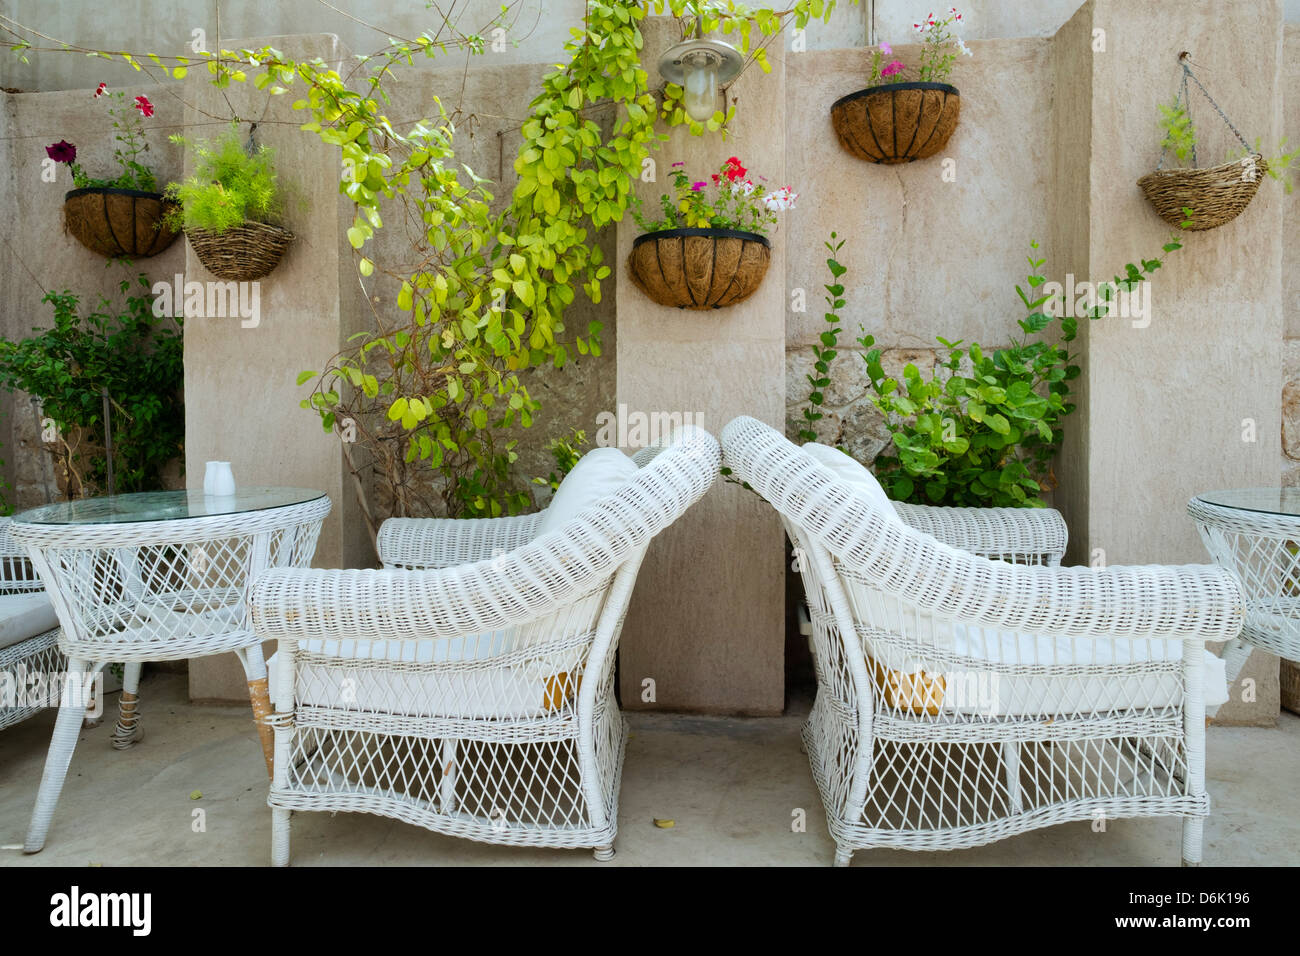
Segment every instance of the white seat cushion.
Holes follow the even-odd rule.
[[[892,504],[880,483],[870,471],[857,461],[838,449],[812,441],[801,448],[834,473],[836,477],[862,489],[867,496],[887,520],[893,522],[901,522]]]
[[[890,702],[893,706],[918,705],[907,709],[1000,716],[1057,715],[1165,707],[1182,700],[1182,675],[1177,669],[1120,675],[1079,671],[1083,668],[1115,667],[1143,662],[1180,662],[1184,646],[1179,639],[1083,639],[1007,632],[936,618],[850,580],[844,584],[857,619],[890,623],[891,632],[903,616],[902,630],[912,638],[905,647],[883,635],[866,641],[868,660],[889,673],[885,686],[898,688]],[[1208,650],[1203,650],[1203,682],[1206,707],[1226,703],[1228,686],[1224,661]],[[1006,667],[1039,667],[1038,672],[1007,674]],[[969,664],[943,664],[937,655],[967,659]],[[927,673],[924,681],[909,677],[921,671]],[[925,654],[926,647],[934,648],[934,658]],[[1069,667],[1073,673],[1052,673]]]
[[[601,498],[618,492],[638,471],[632,459],[615,448],[597,447],[584,454],[561,482],[540,520],[537,532],[539,536],[556,530]]]
[[[300,660],[294,694],[298,705],[336,708],[344,701],[349,708],[394,714],[472,719],[538,716],[555,710],[578,689],[565,675],[577,672],[583,649],[539,657],[510,656],[497,665],[434,670],[417,668],[408,665],[470,663],[509,654],[517,640],[515,631],[500,631],[443,640],[395,641],[369,640],[308,640],[297,643],[302,651],[344,660],[366,661],[366,665],[351,669],[336,666],[320,667]],[[266,662],[272,690],[275,686],[279,656],[275,654]],[[392,667],[370,667],[370,662],[392,662]]]
[[[9,647],[59,627],[59,623],[52,604],[43,591],[26,594],[0,595],[0,649]]]

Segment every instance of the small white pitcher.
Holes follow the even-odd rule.
[[[204,484],[204,495],[226,497],[234,495],[236,487],[230,462],[226,461],[208,461],[206,465]]]

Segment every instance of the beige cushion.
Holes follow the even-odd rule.
[[[28,594],[0,595],[0,649],[6,648],[59,627],[59,623],[52,604],[42,591]]]

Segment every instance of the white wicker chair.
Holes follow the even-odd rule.
[[[53,606],[43,594],[44,587],[22,548],[9,533],[10,518],[0,518],[0,730],[37,714],[45,705],[28,699],[29,679],[35,675],[56,675],[66,671],[66,659],[58,648],[59,627]],[[14,693],[16,700],[6,701],[8,693]]]
[[[1242,626],[1242,598],[1234,575],[1212,566],[1092,568],[1036,566],[1058,564],[1065,537],[1059,518],[1034,511],[980,511],[898,505],[893,515],[865,484],[854,484],[759,421],[738,417],[723,430],[724,462],[778,510],[804,559],[802,566],[813,622],[817,698],[802,736],[837,848],[836,865],[848,865],[855,850],[878,847],[936,850],[975,846],[1059,822],[1167,815],[1183,817],[1183,862],[1198,864],[1209,799],[1205,791],[1204,642],[1230,640]],[[1018,559],[1018,563],[984,557],[954,545]]]
[[[260,637],[279,640],[271,692],[276,707],[274,776],[268,802],[273,809],[272,854],[275,865],[288,863],[291,810],[366,811],[480,842],[564,848],[593,847],[600,861],[612,857],[626,728],[613,693],[617,642],[638,568],[651,540],[703,494],[718,475],[718,442],[704,430],[684,427],[662,451],[638,453],[632,477],[558,528],[538,535],[542,514],[487,520],[391,519],[381,527],[379,542],[385,570],[271,570],[254,582],[251,613]]]

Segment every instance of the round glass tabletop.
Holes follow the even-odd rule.
[[[1233,489],[1203,493],[1196,496],[1199,501],[1216,506],[1263,513],[1291,516],[1300,516],[1300,488],[1292,487]]]
[[[239,489],[231,496],[210,496],[199,490],[158,491],[99,497],[53,503],[28,510],[14,516],[14,522],[49,525],[84,525],[162,521],[225,515],[265,510],[305,503],[325,497],[322,492],[309,489],[269,487],[248,487]]]

